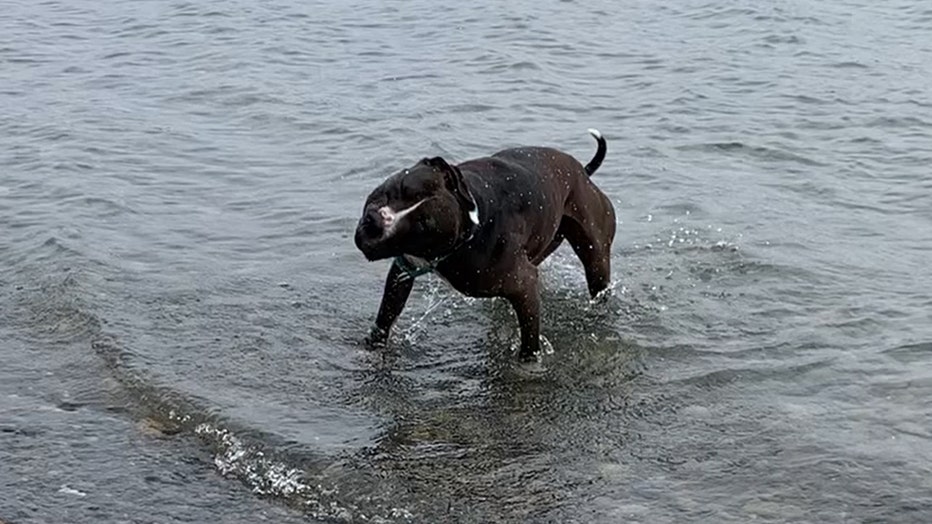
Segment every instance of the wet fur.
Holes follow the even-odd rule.
[[[593,132],[599,147],[592,161],[584,167],[573,157],[556,149],[544,147],[524,147],[503,150],[487,157],[470,160],[454,166],[439,158],[425,159],[410,169],[391,178],[370,195],[356,235],[357,245],[371,260],[406,255],[427,259],[446,253],[441,249],[431,250],[418,243],[424,234],[432,235],[448,249],[455,248],[455,253],[437,262],[435,271],[462,294],[475,297],[503,297],[511,304],[518,318],[521,334],[521,358],[531,358],[539,350],[540,308],[538,265],[565,241],[569,242],[584,267],[589,294],[593,297],[609,285],[611,276],[611,248],[616,229],[615,214],[611,202],[590,179],[601,163],[606,151],[605,141],[598,132]],[[391,250],[361,231],[368,208],[386,199],[394,189],[400,195],[408,177],[411,183],[430,187],[432,201],[408,216],[409,220],[421,220],[407,237],[393,243]],[[403,278],[403,269],[393,263],[385,281],[384,293],[374,327],[368,339],[372,343],[383,343],[408,299],[414,280]],[[479,223],[469,241],[456,247],[470,223],[471,205],[477,206]],[[435,230],[419,228],[425,224],[437,224]]]

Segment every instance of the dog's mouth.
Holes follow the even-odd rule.
[[[401,253],[395,253],[394,239],[387,231],[378,226],[375,226],[364,217],[360,222],[356,230],[354,240],[357,247],[369,261],[374,261],[392,257]]]
[[[392,258],[398,255],[391,252],[387,250],[376,247],[367,247],[365,246],[360,248],[366,259],[370,262]]]
[[[359,226],[356,231],[354,240],[357,247],[369,261],[373,261],[388,257],[383,246],[380,241],[380,237],[374,238],[365,230],[364,226]]]

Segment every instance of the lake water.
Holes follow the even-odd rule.
[[[916,0],[574,2],[299,2],[3,1],[0,21],[0,520],[11,523],[92,522],[930,522],[932,513],[932,5]],[[532,367],[515,361],[516,323],[506,303],[460,297],[436,277],[421,277],[387,351],[371,352],[361,345],[378,307],[387,262],[366,263],[351,237],[366,194],[384,177],[430,154],[458,162],[516,145],[554,145],[586,162],[595,151],[587,127],[603,131],[609,154],[594,179],[615,204],[618,218],[611,296],[590,304],[581,268],[567,245],[542,265],[545,336],[554,349]]]

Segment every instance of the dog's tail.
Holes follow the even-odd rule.
[[[591,176],[600,166],[605,157],[607,149],[606,142],[601,133],[595,129],[588,129],[588,132],[596,139],[598,146],[596,154],[584,168],[588,176]]]

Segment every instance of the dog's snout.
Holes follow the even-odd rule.
[[[375,260],[379,259],[384,248],[383,238],[385,230],[385,224],[377,209],[369,208],[364,211],[362,216],[359,221],[355,235],[355,244],[369,260]]]
[[[372,237],[378,236],[382,233],[383,227],[383,220],[378,211],[374,209],[368,209],[362,218],[360,226],[366,235]]]

